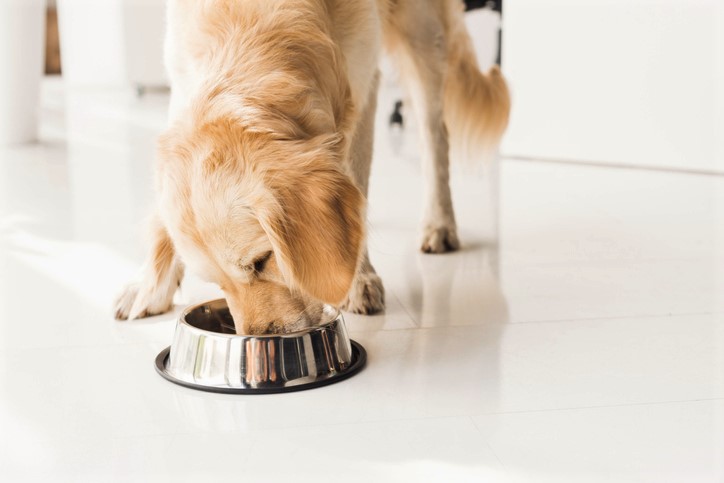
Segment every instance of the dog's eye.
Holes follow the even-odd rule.
[[[254,261],[253,265],[255,273],[261,273],[264,269],[266,265],[272,254],[271,250]]]

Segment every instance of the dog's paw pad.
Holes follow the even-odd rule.
[[[458,250],[460,245],[455,226],[444,226],[440,227],[425,228],[421,246],[421,251],[425,253],[443,253]]]
[[[356,277],[346,300],[341,306],[342,310],[358,314],[370,315],[384,311],[385,299],[384,287],[381,279],[375,272],[369,273],[361,273]]]

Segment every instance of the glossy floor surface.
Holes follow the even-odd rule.
[[[171,341],[176,315],[185,305],[217,296],[219,290],[190,277],[184,284],[174,313],[129,323],[112,320],[111,301],[118,288],[135,274],[142,257],[142,222],[152,198],[153,141],[164,125],[167,95],[151,93],[140,100],[129,94],[96,91],[65,93],[56,82],[49,82],[44,96],[40,145],[0,149],[0,481],[254,481],[649,482],[724,482],[724,177],[503,160],[486,170],[454,170],[453,187],[463,249],[447,256],[417,253],[421,177],[414,134],[389,131],[384,122],[391,105],[390,92],[383,94],[371,188],[369,222],[371,259],[386,283],[388,308],[384,316],[346,316],[352,337],[367,348],[368,368],[346,382],[305,392],[253,397],[201,393],[171,384],[154,373],[153,360]]]

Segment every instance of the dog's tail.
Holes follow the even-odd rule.
[[[448,59],[444,98],[444,118],[448,131],[451,158],[455,161],[462,160],[469,162],[482,158],[487,158],[495,151],[508,124],[510,105],[510,97],[506,82],[498,66],[494,66],[486,74],[480,71],[473,46],[465,25],[462,4],[459,0],[447,0],[447,30],[446,35]]]

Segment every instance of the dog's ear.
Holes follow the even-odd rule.
[[[352,284],[363,243],[364,231],[364,197],[347,176],[329,166],[325,167],[310,163],[303,167],[282,169],[274,173],[269,184],[275,198],[274,207],[259,218],[270,239],[281,268],[290,285],[324,302],[337,305],[343,301]]]

